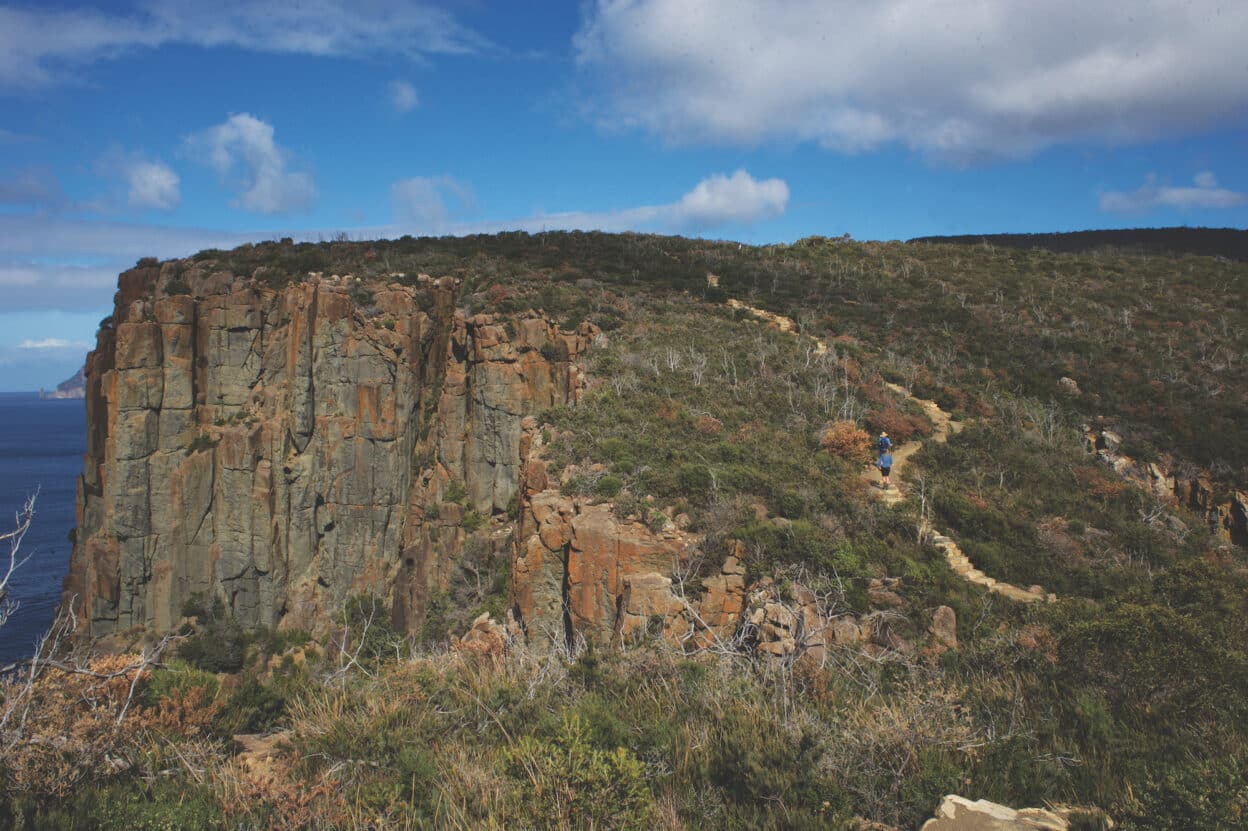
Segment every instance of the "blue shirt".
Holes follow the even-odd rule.
[[[891,468],[893,461],[891,453],[885,452],[879,457],[879,466],[883,468]]]

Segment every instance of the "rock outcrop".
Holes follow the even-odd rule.
[[[514,510],[522,477],[521,420],[529,414],[574,401],[585,380],[578,362],[597,334],[591,325],[565,332],[538,313],[469,316],[457,309],[459,284],[452,278],[401,277],[366,285],[354,279],[314,274],[299,282],[275,286],[256,276],[201,272],[193,263],[144,263],[121,275],[112,320],[102,327],[87,366],[88,448],[79,487],[77,536],[63,595],[97,635],[139,626],[168,629],[179,620],[184,603],[196,596],[219,599],[243,625],[320,628],[351,596],[368,594],[392,599],[397,624],[412,630],[421,624],[430,588],[443,580],[462,540],[462,518],[469,511],[487,519]],[[593,552],[586,540],[610,534],[590,513],[575,522],[575,544]]]
[[[972,801],[961,796],[951,795],[943,799],[934,817],[923,824],[922,831],[1066,831],[1069,827],[1068,821],[1054,813],[1043,809],[1029,809],[1017,810],[984,800]]]
[[[1031,808],[1015,809],[985,800],[972,800],[956,795],[947,795],[942,800],[933,819],[926,820],[920,831],[1066,831],[1074,826],[1074,822],[1084,821],[1086,826],[1111,829],[1115,826],[1112,820],[1099,810],[1094,808],[1061,807],[1052,809]]]
[[[578,637],[602,643],[613,638],[632,639],[654,622],[655,633],[675,632],[675,620],[683,615],[684,603],[672,593],[670,574],[696,552],[700,537],[682,531],[668,521],[656,530],[637,520],[618,517],[610,503],[564,494],[556,481],[552,482],[540,453],[544,441],[534,419],[526,419],[520,445],[524,459],[521,511],[516,535],[513,568],[513,613],[523,622],[532,643],[571,642]]]
[[[1122,437],[1110,427],[1102,425],[1084,425],[1085,445],[1099,461],[1164,502],[1183,507],[1203,518],[1212,532],[1225,541],[1248,548],[1248,492],[1217,487],[1211,477],[1204,473],[1185,475],[1174,472],[1175,465],[1164,459],[1158,462],[1147,462],[1134,459],[1121,451]]]
[[[451,651],[482,656],[499,656],[505,653],[512,643],[514,633],[491,618],[488,613],[484,613],[475,619],[472,625],[462,638],[452,636]]]

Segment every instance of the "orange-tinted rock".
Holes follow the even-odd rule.
[[[623,643],[633,642],[639,635],[651,634],[652,626],[656,634],[667,634],[671,639],[681,634],[675,623],[685,610],[685,604],[672,593],[672,579],[658,573],[650,573],[627,575],[623,579],[624,587],[620,602],[620,613],[616,621],[616,636]]]
[[[506,651],[511,641],[511,637],[506,627],[492,620],[487,612],[475,619],[467,633],[461,638],[453,638],[451,646],[453,651],[465,652],[477,655],[500,656]]]
[[[538,644],[581,637],[604,644],[614,637],[630,637],[654,615],[663,615],[670,623],[684,610],[684,604],[672,594],[670,576],[674,564],[688,558],[700,539],[675,529],[657,532],[640,523],[618,518],[609,503],[597,503],[565,495],[551,487],[536,492],[533,487],[546,473],[535,451],[525,466],[525,484],[515,544],[512,602],[533,643]],[[526,422],[526,434],[520,445],[541,450],[535,422]]]
[[[574,401],[582,374],[574,364],[589,349],[597,330],[585,324],[570,332],[531,312],[517,317],[513,342],[502,319],[456,312],[458,285],[453,279],[373,284],[369,309],[355,304],[355,279],[312,276],[279,288],[226,272],[203,273],[195,261],[136,268],[121,276],[111,325],[101,329],[87,368],[88,447],[78,505],[79,529],[64,592],[98,635],[135,626],[167,627],[176,624],[182,604],[193,595],[218,598],[243,625],[324,627],[352,595],[380,596],[402,628],[419,628],[431,589],[444,585],[463,542],[462,515],[467,507],[486,517],[503,513],[519,499],[522,479],[538,493],[546,487],[542,465],[526,465],[519,441],[524,417]],[[190,293],[170,297],[163,291],[176,273]],[[445,497],[452,481],[466,492],[464,507]],[[566,533],[557,521],[546,536]],[[557,355],[540,347],[557,342]]]

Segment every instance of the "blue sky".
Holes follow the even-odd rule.
[[[1248,4],[1214,0],[1111,2],[1056,0],[602,0],[530,3],[459,0],[431,3],[390,0],[141,0],[101,3],[0,1],[0,305],[0,391],[52,386],[79,366],[100,319],[110,312],[116,274],[143,256],[169,257],[287,235],[314,240],[345,232],[354,238],[544,228],[630,229],[765,242],[847,233],[859,239],[902,239],[920,235],[1178,225],[1248,228]]]

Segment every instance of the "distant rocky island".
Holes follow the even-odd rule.
[[[40,388],[39,395],[41,399],[85,399],[86,384],[84,372],[86,368],[80,368],[72,377],[58,384],[55,390],[50,391]]]

